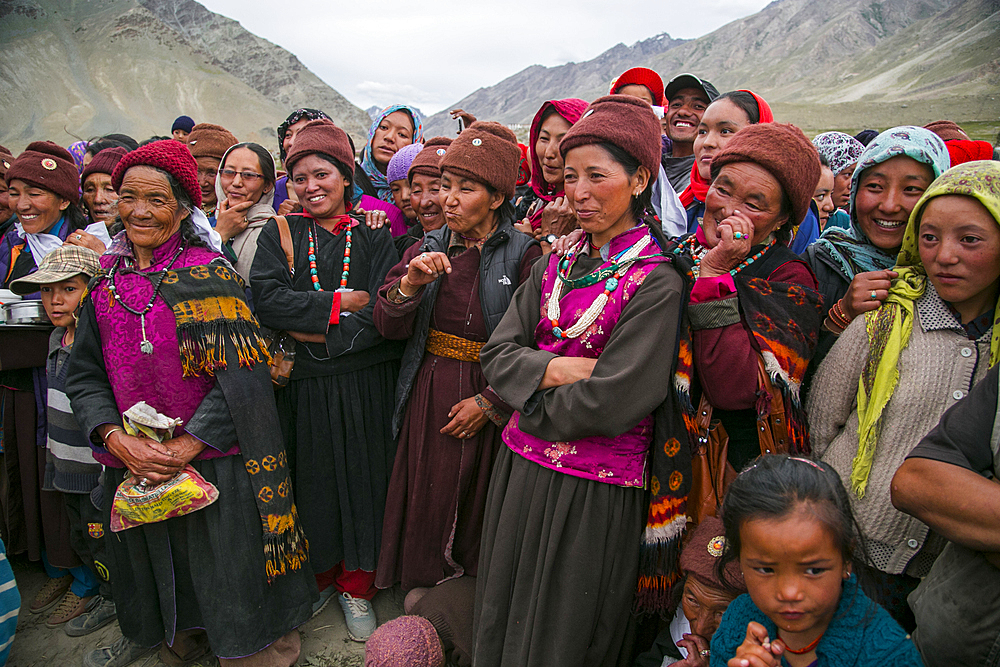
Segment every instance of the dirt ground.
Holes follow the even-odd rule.
[[[11,557],[11,562],[22,600],[17,630],[7,666],[12,667],[80,667],[85,655],[96,648],[109,645],[120,636],[117,621],[90,635],[76,638],[69,637],[60,629],[49,629],[44,625],[51,611],[40,614],[32,614],[26,609],[36,593],[45,584],[45,575],[40,563],[30,563],[25,557]],[[332,600],[323,611],[300,628],[302,639],[302,654],[297,664],[301,667],[359,667],[363,664],[364,644],[349,640],[343,615],[336,600]],[[392,619],[402,614],[403,593],[398,587],[380,592],[374,599],[376,614],[380,624]],[[134,667],[166,667],[154,654],[133,663]],[[215,659],[200,663],[207,667],[219,664]]]

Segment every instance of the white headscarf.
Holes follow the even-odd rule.
[[[45,232],[41,233],[26,233],[20,221],[16,221],[15,228],[20,239],[25,240],[37,266],[51,252],[61,246],[64,242],[57,235]],[[111,239],[106,226],[103,222],[97,222],[85,227],[84,231],[98,238],[106,248],[110,245]]]

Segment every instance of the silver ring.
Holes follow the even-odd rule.
[[[710,650],[706,649],[702,649],[699,653],[701,657],[708,657],[710,654]]]
[[[77,234],[75,238],[78,240],[82,240],[82,238],[83,238],[81,234]]]
[[[463,438],[465,438],[469,437],[469,435],[467,431],[463,431],[461,435],[462,435]]]

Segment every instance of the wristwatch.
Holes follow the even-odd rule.
[[[559,238],[555,234],[551,234],[546,235],[542,240],[551,245],[555,243]]]

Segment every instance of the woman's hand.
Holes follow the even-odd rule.
[[[70,245],[74,245],[88,248],[100,254],[104,254],[107,249],[103,242],[95,236],[83,230],[78,230],[73,232],[69,235],[64,243]]]
[[[387,220],[387,213],[382,210],[373,210],[369,211],[361,208],[355,208],[354,212],[364,215],[366,227],[367,226],[372,229],[379,229],[385,225]]]
[[[674,667],[709,667],[710,663],[710,642],[700,635],[689,633],[683,635],[682,639],[676,645],[687,650],[688,654],[686,658],[680,661],[673,663]]]
[[[408,265],[406,275],[401,278],[399,288],[404,296],[413,297],[419,288],[434,281],[443,273],[451,273],[452,268],[450,261],[445,253],[436,252],[422,253],[413,258]]]
[[[298,202],[290,198],[282,202],[279,206],[277,214],[281,216],[286,216],[296,211],[299,207]]]
[[[104,440],[107,450],[124,463],[131,473],[138,478],[145,478],[155,484],[168,481],[182,469],[186,462],[176,456],[171,450],[155,440],[131,436],[119,429],[115,429]]]
[[[527,217],[520,222],[514,224],[515,229],[530,236],[534,236],[534,232],[531,225]]]
[[[582,229],[576,229],[556,240],[552,245],[552,250],[557,256],[562,257],[574,246],[580,241],[584,233]]]
[[[747,216],[739,211],[734,211],[734,213],[719,223],[717,227],[719,238],[718,244],[707,252],[700,262],[700,277],[715,277],[727,274],[741,263],[748,255],[753,244],[754,225]],[[735,238],[738,232],[741,238]]]
[[[538,388],[540,390],[571,384],[580,380],[589,379],[598,360],[579,357],[555,357],[548,364]]]
[[[540,220],[540,230],[542,236],[554,234],[558,237],[562,237],[577,228],[577,218],[574,210],[566,197],[559,197],[546,205],[542,212]]]
[[[216,217],[216,230],[222,238],[223,243],[227,242],[245,230],[249,223],[244,213],[253,205],[253,201],[246,201],[230,206],[227,198],[220,201]]]
[[[370,296],[368,292],[359,290],[341,293],[341,302],[340,312],[353,313],[359,311],[369,304]]]
[[[286,332],[299,342],[320,343],[326,343],[325,334],[315,333],[309,333],[293,331]]]
[[[735,656],[727,662],[727,667],[781,667],[781,656],[784,650],[783,642],[779,639],[771,641],[768,636],[767,630],[760,623],[750,622],[747,627],[747,634],[745,640],[737,649]]]
[[[208,445],[190,434],[184,434],[170,439],[163,442],[162,446],[172,452],[174,456],[183,462],[182,467],[187,464],[201,453]]]
[[[847,317],[852,320],[864,313],[878,309],[887,297],[893,279],[898,277],[898,273],[891,270],[857,273],[852,280],[844,297],[841,301],[841,307]]]
[[[476,402],[475,397],[470,397],[454,405],[448,415],[451,419],[446,426],[439,431],[443,434],[450,435],[459,439],[469,439],[475,436],[489,419]]]
[[[462,119],[466,128],[467,128],[477,120],[476,117],[462,109],[454,109],[449,112],[452,119],[454,120],[460,118]]]

